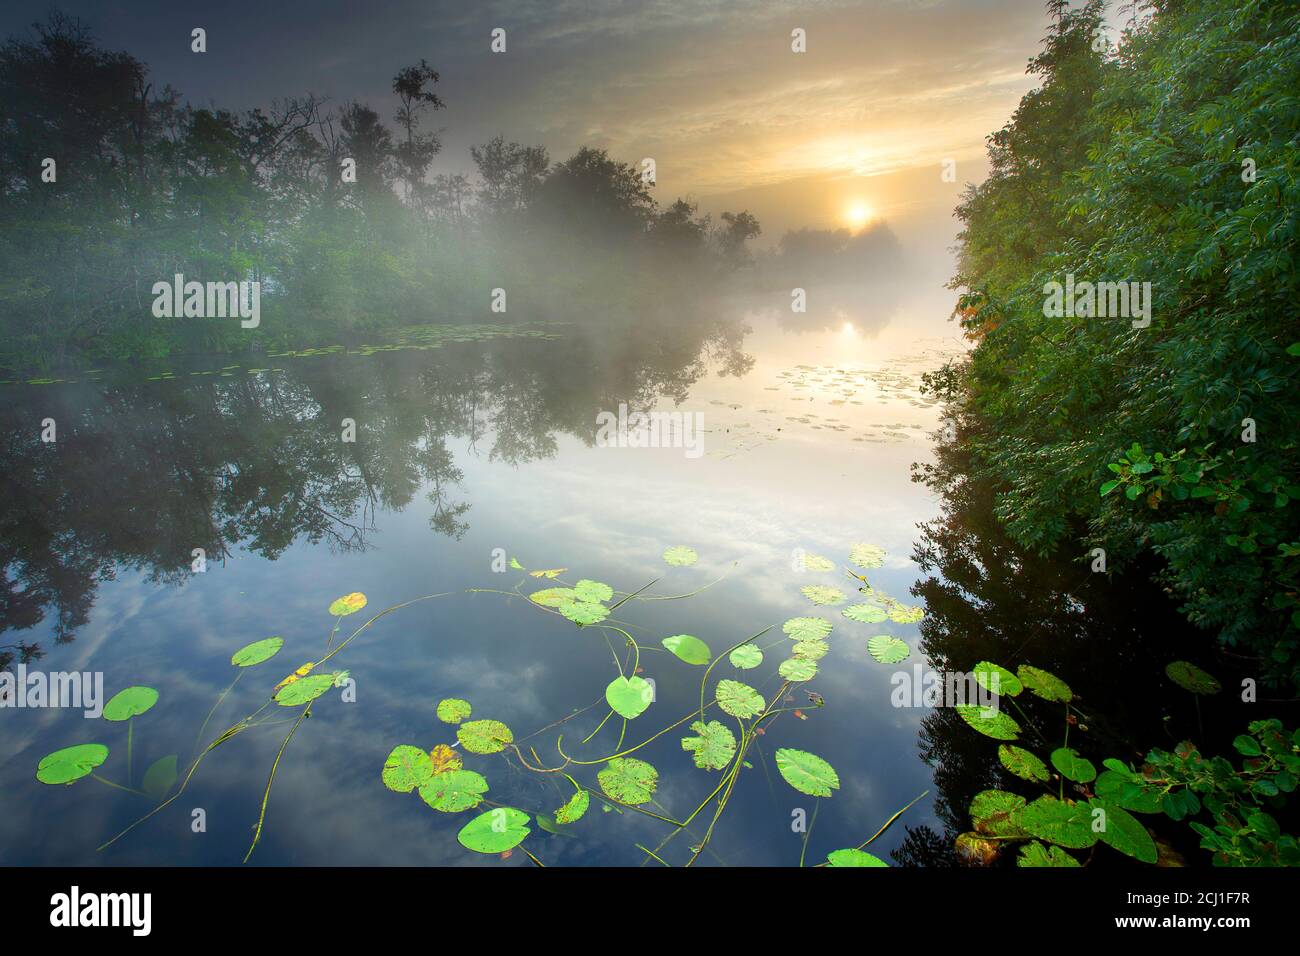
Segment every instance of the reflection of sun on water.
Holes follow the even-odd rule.
[[[873,217],[873,212],[870,206],[862,202],[853,202],[845,209],[844,216],[847,225],[856,230],[865,227]]]

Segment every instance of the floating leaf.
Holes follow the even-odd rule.
[[[868,639],[867,648],[872,657],[878,662],[886,664],[895,664],[907,659],[910,654],[910,649],[904,641],[890,635],[876,635]]]
[[[257,665],[275,656],[283,646],[283,638],[277,636],[261,640],[248,644],[234,653],[231,658],[231,663],[236,666],[245,667]]]
[[[586,579],[581,579],[573,588],[578,601],[593,603],[601,603],[610,600],[613,595],[613,589],[607,584]]]
[[[1074,849],[1087,848],[1097,841],[1098,835],[1092,828],[1091,808],[1084,803],[1068,804],[1050,796],[1042,796],[1011,814],[1011,822],[1025,831],[1047,842]]]
[[[579,601],[575,601],[560,605],[558,609],[562,615],[574,623],[583,626],[594,625],[607,618],[610,610],[603,604]]]
[[[466,751],[477,754],[491,754],[500,752],[513,742],[513,733],[504,723],[494,720],[477,720],[462,724],[457,730],[457,738]]]
[[[470,703],[462,699],[451,698],[442,700],[437,704],[436,712],[438,719],[449,724],[458,724],[469,716],[472,712]]]
[[[515,558],[511,557],[509,561],[509,568],[517,570],[524,570],[524,566]]]
[[[108,748],[98,743],[76,745],[55,751],[40,759],[36,773],[37,780],[48,785],[68,784],[92,773],[94,769],[104,763],[108,755]]]
[[[808,585],[800,589],[805,596],[814,603],[822,606],[841,604],[845,599],[845,595],[840,589],[823,585]]]
[[[1079,862],[1059,847],[1055,846],[1045,846],[1035,840],[1022,847],[1017,862],[1018,867],[1050,867],[1059,868],[1080,867]]]
[[[1006,713],[977,705],[959,704],[954,708],[961,717],[976,730],[985,735],[1000,740],[1013,740],[1017,738],[1020,729],[1017,723]]]
[[[847,608],[841,613],[848,619],[862,623],[879,623],[887,619],[888,613],[884,608],[868,603],[858,603]]]
[[[710,721],[706,724],[696,720],[689,728],[699,736],[681,738],[682,749],[693,753],[695,765],[701,769],[720,770],[727,766],[735,754],[737,744],[734,734],[726,725],[718,721]]]
[[[1101,810],[1104,814],[1104,823],[1098,835],[1100,840],[1118,851],[1145,863],[1156,864],[1158,855],[1156,845],[1145,827],[1134,817],[1116,804],[1100,799],[1094,798],[1088,803],[1095,810]]]
[[[554,569],[535,570],[529,572],[530,576],[537,578],[555,579],[560,574],[567,570],[567,568],[556,568]]]
[[[487,782],[483,776],[473,771],[462,769],[435,774],[418,787],[420,795],[429,806],[441,812],[459,812],[470,809],[480,804],[488,788]]]
[[[967,865],[989,866],[995,861],[1001,850],[1000,842],[986,838],[975,832],[969,832],[959,835],[954,844],[954,850],[956,855],[961,862]]]
[[[529,815],[515,808],[498,807],[481,814],[462,827],[457,836],[458,842],[469,850],[487,854],[498,854],[512,849],[524,840],[531,832],[527,825],[530,821]]]
[[[1000,696],[1017,697],[1023,690],[1023,685],[1017,676],[1007,669],[996,664],[986,661],[981,661],[974,666],[972,674],[979,685],[985,689]]]
[[[658,776],[657,770],[647,762],[632,758],[612,758],[605,768],[598,772],[598,781],[607,795],[616,801],[635,806],[648,802],[653,796],[657,788]]]
[[[1042,699],[1058,702],[1068,702],[1073,699],[1073,693],[1067,684],[1059,678],[1046,671],[1026,665],[1021,665],[1017,670],[1017,675],[1024,686]]]
[[[440,743],[436,745],[430,750],[429,755],[434,774],[442,773],[461,769],[463,765],[463,757],[449,745]]]
[[[895,603],[891,607],[888,613],[889,619],[895,623],[904,624],[916,623],[924,618],[924,609],[918,606],[911,606]]]
[[[273,695],[282,688],[295,682],[310,673],[315,666],[315,662],[307,662],[282,680],[273,688]]]
[[[159,697],[158,691],[148,686],[132,686],[121,691],[112,697],[104,707],[102,715],[108,721],[124,721],[146,712],[153,707]]]
[[[178,775],[178,755],[170,755],[159,759],[149,766],[144,775],[141,786],[145,793],[157,800],[165,796],[176,782]]]
[[[662,645],[684,662],[694,665],[704,665],[709,663],[712,658],[711,650],[705,642],[693,636],[687,635],[678,635],[663,639]]]
[[[1079,783],[1085,783],[1093,781],[1096,777],[1096,771],[1094,765],[1071,748],[1058,748],[1050,754],[1051,763],[1066,779]]]
[[[408,793],[420,786],[434,775],[434,765],[430,756],[418,747],[407,745],[398,745],[392,750],[385,763],[381,772],[382,780],[388,788],[397,792]]]
[[[621,676],[610,682],[606,689],[606,699],[612,709],[621,716],[627,719],[634,719],[646,710],[653,700],[654,690],[651,684],[643,678],[634,675],[631,679]]]
[[[836,568],[834,562],[822,556],[813,554],[804,554],[802,561],[804,570],[812,572],[827,572],[832,571]]]
[[[825,639],[832,632],[832,624],[829,620],[819,617],[797,617],[786,621],[782,630],[793,640],[797,641]]]
[[[827,858],[827,865],[831,867],[889,867],[888,863],[871,854],[856,848],[849,848],[832,851]]]
[[[329,605],[329,613],[333,616],[347,616],[363,609],[367,603],[367,597],[362,592],[354,592],[337,599]]]
[[[746,643],[734,649],[729,656],[730,663],[738,669],[751,669],[760,665],[763,660],[762,650],[756,645],[752,643]]]
[[[580,819],[588,809],[590,801],[590,794],[585,790],[580,789],[561,807],[554,814],[555,820],[561,824],[571,824]]]
[[[293,707],[310,703],[334,687],[335,681],[335,674],[315,674],[300,679],[281,688],[274,696],[275,703],[283,707]]]
[[[776,751],[775,758],[778,769],[784,779],[795,789],[805,794],[820,797],[831,797],[833,789],[839,789],[839,778],[834,768],[822,758],[809,752],[790,748],[781,748]]]
[[[1197,666],[1185,661],[1174,661],[1167,665],[1165,669],[1166,675],[1175,683],[1182,688],[1192,693],[1200,695],[1210,695],[1217,694],[1221,689],[1221,684],[1216,678]]]
[[[972,801],[969,811],[975,830],[989,836],[1002,837],[1023,836],[1023,830],[1010,820],[1012,813],[1027,805],[1025,799],[1018,795],[998,790],[985,790],[977,794]]]
[[[811,661],[821,660],[829,651],[829,645],[823,641],[808,640],[796,643],[792,650],[792,656]]]
[[[870,544],[858,543],[852,546],[849,561],[861,569],[873,569],[882,567],[886,553],[883,549]]]
[[[813,679],[817,673],[817,664],[813,661],[802,658],[790,658],[780,664],[777,672],[785,679],[792,682],[804,682]]]
[[[573,602],[577,599],[576,591],[572,588],[557,587],[540,590],[530,595],[530,599],[536,603],[546,607],[557,608]]]
[[[719,682],[715,690],[715,696],[720,708],[729,715],[740,718],[746,718],[756,716],[766,708],[766,701],[755,689],[744,683],[724,679]]]
[[[1046,783],[1050,777],[1049,771],[1043,761],[1031,752],[1020,747],[1003,743],[998,749],[998,755],[1001,762],[1006,769],[1020,778],[1033,782]]]
[[[689,566],[695,564],[698,558],[697,552],[692,548],[681,545],[670,547],[663,552],[663,559],[669,566]]]

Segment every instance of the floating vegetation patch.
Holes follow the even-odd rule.
[[[698,555],[694,548],[679,545],[667,548],[663,554],[663,559],[668,565],[681,567],[693,565],[698,561]]]

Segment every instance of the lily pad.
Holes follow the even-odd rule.
[[[607,795],[616,801],[634,806],[646,803],[652,798],[657,788],[658,776],[657,770],[647,762],[633,758],[613,758],[597,775],[599,783]]]
[[[921,621],[925,615],[924,609],[918,606],[910,606],[895,602],[888,611],[888,616],[891,621],[901,624],[915,623]]]
[[[630,678],[620,676],[616,678],[607,686],[605,696],[611,708],[621,716],[627,719],[634,719],[645,711],[653,701],[654,691],[649,682],[636,675]]]
[[[608,584],[586,579],[582,579],[577,582],[573,589],[578,600],[591,603],[602,603],[610,600],[613,595],[613,590]]]
[[[698,559],[698,553],[692,548],[681,545],[670,547],[663,552],[663,559],[669,566],[689,566],[695,564]]]
[[[796,641],[825,639],[832,632],[832,624],[829,620],[819,617],[797,617],[786,621],[783,626],[783,631],[792,639]]]
[[[145,793],[156,800],[160,799],[168,793],[178,778],[178,755],[169,755],[159,759],[149,766],[144,775],[141,787]]]
[[[513,733],[504,723],[494,720],[477,720],[462,724],[457,730],[457,738],[466,751],[477,754],[491,754],[500,752],[513,742]]]
[[[1098,835],[1092,828],[1091,808],[1085,803],[1068,804],[1051,796],[1042,796],[1011,814],[1011,822],[1026,832],[1046,842],[1073,849],[1087,848],[1096,842]]]
[[[1047,846],[1037,841],[1032,841],[1022,847],[1017,862],[1017,866],[1022,867],[1078,868],[1080,863],[1058,846]]]
[[[231,658],[231,663],[236,666],[247,667],[259,664],[276,655],[285,643],[282,637],[271,637],[248,644],[234,653]]]
[[[470,809],[480,804],[488,788],[487,780],[477,772],[462,769],[435,774],[418,787],[420,795],[429,806],[441,812],[459,812]]]
[[[397,745],[390,753],[381,772],[381,777],[386,787],[397,792],[408,793],[420,786],[434,775],[434,765],[429,754],[424,752],[421,748],[409,745]]]
[[[729,654],[729,662],[738,669],[747,670],[759,666],[763,660],[762,650],[756,645],[752,643],[747,643],[736,648]]]
[[[837,588],[824,585],[808,585],[800,589],[805,596],[814,603],[823,606],[840,604],[846,599],[843,592]]]
[[[704,665],[709,663],[712,658],[711,650],[705,642],[691,635],[679,635],[663,639],[662,645],[684,662],[694,665]]]
[[[334,687],[335,674],[313,674],[286,685],[275,694],[274,699],[279,706],[288,707],[299,706],[310,703]]]
[[[1144,863],[1156,864],[1158,855],[1157,848],[1152,838],[1140,821],[1118,805],[1105,800],[1094,798],[1089,801],[1090,808],[1104,812],[1104,823],[1098,835],[1100,840],[1115,849]]]
[[[832,797],[832,790],[839,789],[839,778],[833,767],[821,757],[805,751],[789,748],[781,748],[776,751],[775,758],[778,769],[784,779],[795,789],[805,794],[820,797]]]
[[[715,690],[715,696],[720,708],[729,715],[740,718],[747,718],[756,716],[766,708],[765,699],[753,688],[741,682],[723,679],[719,682]]]
[[[439,720],[449,724],[458,724],[470,716],[472,711],[470,703],[462,699],[451,698],[441,700],[437,706],[436,713]]]
[[[590,796],[587,790],[578,790],[563,806],[556,810],[554,815],[556,820],[559,824],[569,824],[577,821],[586,813],[590,802]]]
[[[333,616],[347,616],[363,609],[367,603],[367,597],[362,592],[353,592],[333,601],[329,608],[329,613]]]
[[[435,776],[437,774],[461,769],[463,765],[463,757],[449,745],[440,743],[436,745],[429,751],[429,755]]]
[[[120,722],[144,713],[153,707],[159,697],[158,690],[145,686],[132,686],[121,691],[112,697],[104,707],[102,715],[106,720]]]
[[[1003,744],[998,747],[998,755],[1001,762],[1006,769],[1020,778],[1033,782],[1045,783],[1051,778],[1045,763],[1033,753],[1015,745]]]
[[[1020,727],[1006,712],[990,710],[979,705],[959,704],[954,707],[958,714],[973,728],[986,736],[1000,740],[1014,740],[1019,736]]]
[[[1026,665],[1021,665],[1017,670],[1017,675],[1023,685],[1036,695],[1043,699],[1056,702],[1068,702],[1073,699],[1073,693],[1067,684],[1056,676],[1046,671]]]
[[[1023,830],[1009,819],[1013,813],[1026,805],[1026,801],[1022,796],[999,790],[986,790],[976,794],[968,810],[976,832],[986,835],[997,837],[1011,837],[1023,835]]]
[[[1051,763],[1066,779],[1079,783],[1086,783],[1095,780],[1097,775],[1094,765],[1071,748],[1058,748],[1050,754]]]
[[[991,662],[981,660],[972,670],[972,674],[981,687],[1000,696],[1017,697],[1023,690],[1023,685],[1017,676],[1007,669]]]
[[[530,600],[545,607],[558,608],[577,600],[577,595],[574,588],[560,587],[539,590],[530,595]]]
[[[903,640],[889,635],[877,635],[868,639],[867,650],[876,661],[886,664],[895,664],[906,660],[910,655],[910,648]]]
[[[695,765],[701,769],[720,770],[727,766],[735,754],[737,744],[735,736],[726,725],[718,721],[710,721],[706,723],[694,721],[689,728],[698,736],[681,738],[682,750],[693,753]]]
[[[888,611],[876,605],[868,603],[858,603],[844,609],[842,613],[848,619],[862,623],[880,623],[888,618]]]
[[[861,569],[873,569],[882,567],[886,553],[883,549],[870,544],[859,543],[852,545],[849,561]]]
[[[40,760],[36,773],[37,780],[48,785],[68,784],[92,773],[94,769],[104,763],[108,755],[108,748],[102,744],[93,743],[72,746],[58,750],[47,755]]]
[[[1210,695],[1217,694],[1221,689],[1221,685],[1218,680],[1207,672],[1193,664],[1185,661],[1174,661],[1167,665],[1165,669],[1166,675],[1175,683],[1182,688],[1192,693],[1200,695]]]
[[[888,863],[871,854],[856,848],[849,848],[832,851],[827,858],[827,865],[831,867],[889,867]]]
[[[483,813],[466,824],[458,833],[457,838],[461,845],[473,851],[486,854],[498,854],[517,846],[532,832],[527,825],[531,821],[527,813],[511,807],[498,807]]]
[[[785,679],[792,682],[805,682],[815,678],[818,668],[814,661],[801,658],[793,657],[781,663],[778,668],[778,673]]]
[[[583,626],[595,625],[609,616],[609,608],[602,604],[582,601],[574,601],[560,605],[558,609],[562,615],[574,623]]]
[[[808,640],[796,643],[792,650],[792,656],[809,661],[817,661],[823,658],[829,651],[829,645],[823,641]]]
[[[834,562],[822,556],[814,554],[807,553],[803,555],[802,563],[805,571],[821,573],[832,571],[836,568]]]

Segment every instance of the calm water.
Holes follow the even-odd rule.
[[[103,671],[107,696],[132,683],[157,687],[160,703],[134,722],[133,775],[170,753],[187,762],[205,715],[234,675],[230,653],[255,639],[280,634],[286,647],[273,661],[248,670],[212,720],[206,738],[258,708],[280,676],[323,653],[334,597],[362,590],[372,611],[434,592],[458,592],[387,615],[332,662],[356,678],[356,702],[327,693],[284,754],[254,864],[529,865],[521,852],[505,862],[461,849],[454,836],[471,814],[443,814],[381,785],[379,771],[394,745],[454,743],[454,731],[433,716],[438,699],[459,696],[524,737],[579,710],[566,724],[527,740],[549,766],[559,764],[555,736],[580,760],[614,753],[622,723],[615,718],[586,746],[578,744],[604,717],[603,688],[617,672],[599,629],[580,629],[517,598],[465,590],[545,587],[519,571],[495,572],[494,554],[633,591],[658,578],[648,595],[679,595],[723,579],[689,600],[629,602],[616,613],[645,647],[640,664],[657,685],[657,701],[628,727],[625,745],[641,741],[698,706],[700,669],[662,651],[661,637],[692,633],[719,651],[772,624],[762,667],[739,674],[724,661],[713,673],[774,691],[787,618],[820,613],[836,622],[814,689],[827,705],[777,719],[761,740],[701,863],[796,865],[802,845],[791,816],[816,804],[780,779],[771,754],[782,745],[813,751],[838,768],[842,788],[818,807],[807,860],[864,840],[893,812],[928,788],[904,822],[954,834],[970,794],[990,784],[989,744],[940,712],[889,706],[891,667],[871,660],[865,638],[887,632],[910,644],[914,662],[965,668],[982,657],[1060,667],[1077,686],[1105,685],[1093,641],[1127,649],[1106,665],[1156,670],[1169,658],[1131,638],[1154,616],[1171,625],[1168,608],[1092,594],[1078,573],[1027,563],[991,531],[909,479],[912,462],[930,462],[941,410],[918,394],[919,376],[960,351],[936,292],[868,325],[851,314],[795,324],[733,305],[710,318],[657,318],[610,333],[572,324],[507,335],[480,329],[409,332],[393,352],[360,347],[152,369],[110,369],[58,383],[4,386],[3,643],[39,643],[42,670]],[[113,751],[100,776],[126,781],[126,727],[64,710],[0,710],[0,861],[7,864],[236,864],[245,852],[284,723],[247,732],[211,753],[182,798],[103,853],[94,848],[150,808],[150,801],[86,778],[69,787],[42,786],[32,775],[43,754],[75,743],[101,741]],[[854,588],[842,573],[799,570],[798,548],[844,564],[854,542],[878,544],[888,555],[871,582],[900,601],[933,606],[922,624],[857,624],[801,595],[807,583]],[[558,835],[535,828],[526,845],[547,864],[640,863],[670,828],[638,813],[602,812],[595,800],[585,819]],[[619,405],[703,413],[705,455],[691,460],[681,450],[596,447],[596,414]],[[660,769],[660,812],[683,817],[709,794],[720,775],[696,769],[679,745],[684,728],[635,753]],[[558,808],[572,791],[562,777],[530,774],[503,757],[467,758],[490,781],[489,799],[537,814]],[[908,861],[941,862],[943,843],[918,830]],[[705,816],[661,852],[681,864],[708,821]],[[697,565],[669,568],[660,555],[671,544],[697,549]],[[898,825],[872,847],[883,856],[908,835]],[[57,420],[57,443],[39,441],[43,418]],[[206,550],[206,573],[190,573],[191,550]],[[207,833],[191,832],[193,809],[206,811]],[[356,443],[339,440],[345,418],[357,422]],[[595,789],[595,765],[570,771]]]

